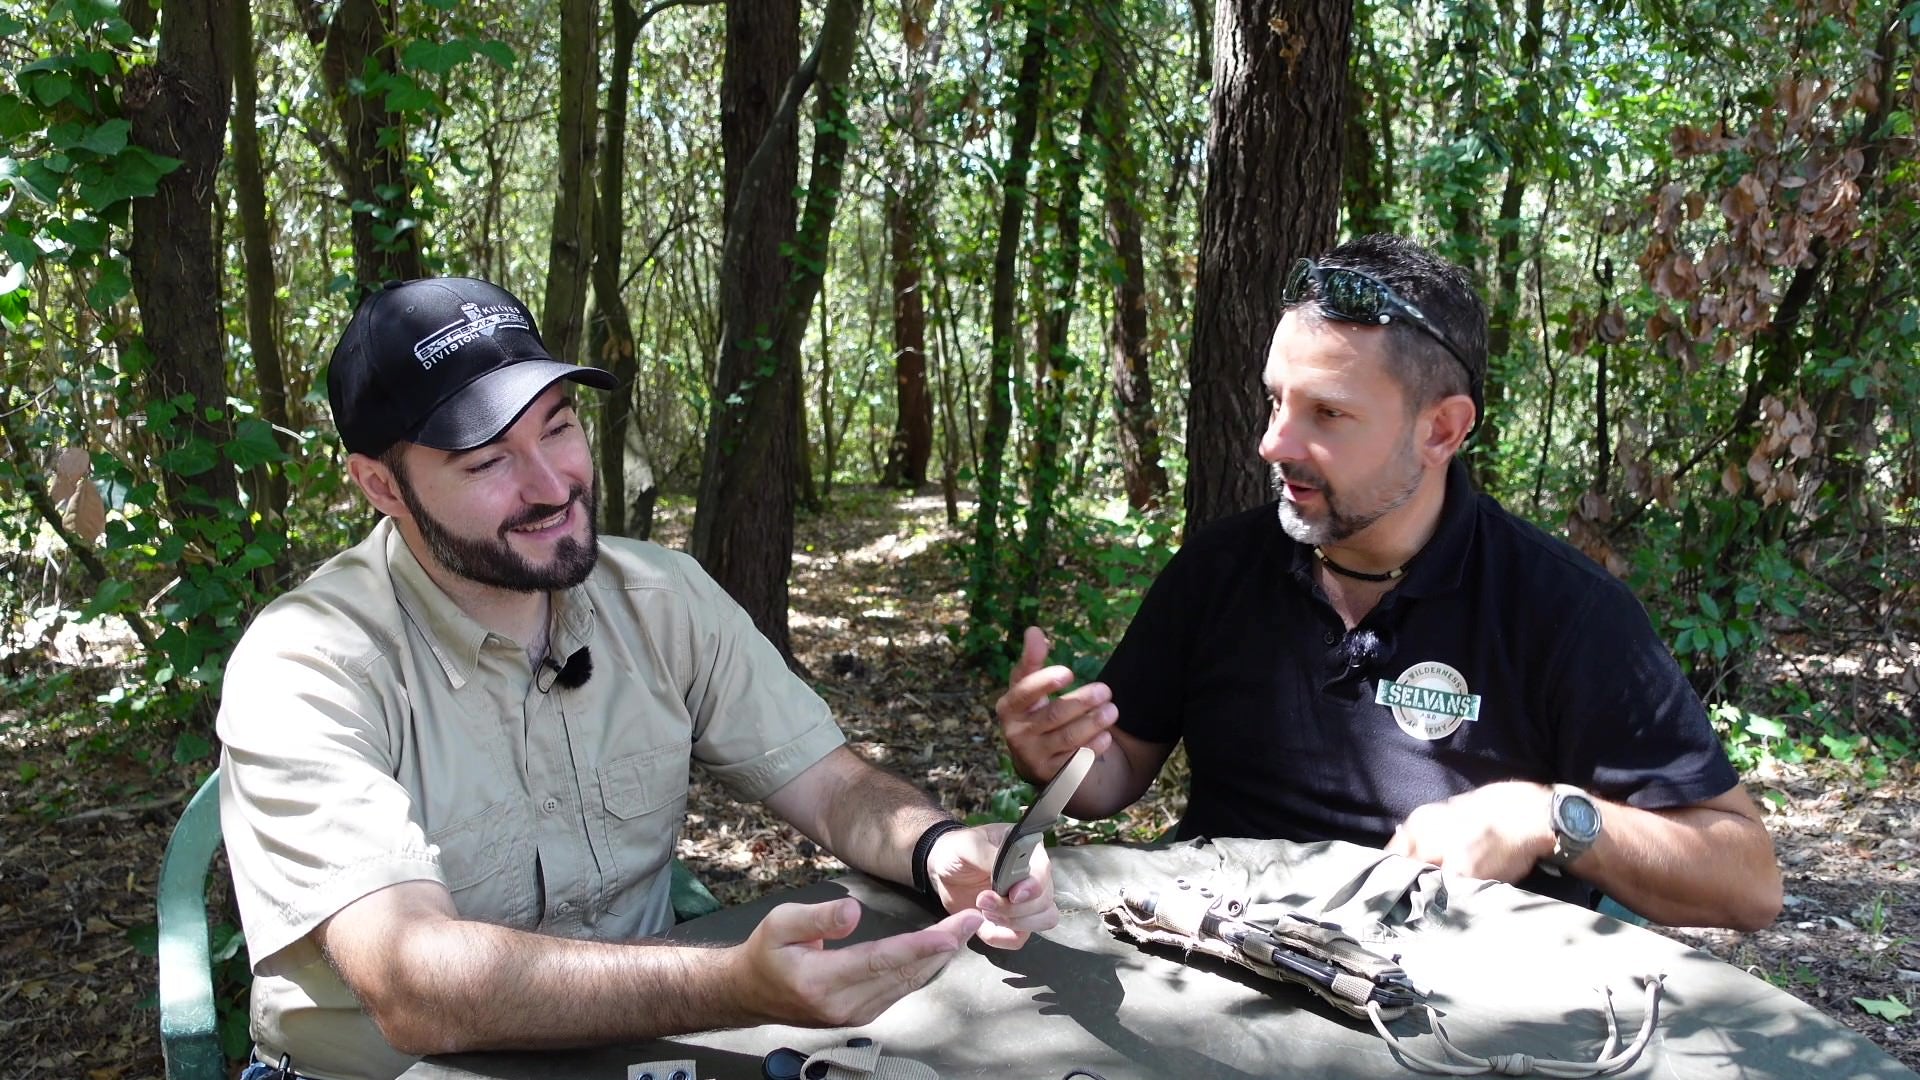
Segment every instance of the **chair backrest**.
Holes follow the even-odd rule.
[[[157,915],[158,921],[159,990],[161,1032],[167,1080],[221,1080],[227,1071],[218,1036],[214,1001],[206,902],[207,874],[214,854],[221,842],[218,796],[219,771],[215,770],[189,801],[173,831],[161,866]]]

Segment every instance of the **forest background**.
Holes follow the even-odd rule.
[[[801,533],[881,489],[934,495],[939,558],[915,562],[906,593],[950,599],[934,661],[979,674],[964,713],[973,722],[1026,622],[1049,628],[1060,658],[1095,673],[1147,583],[1190,527],[1270,497],[1253,448],[1265,409],[1257,372],[1292,260],[1369,230],[1409,233],[1472,270],[1493,312],[1487,418],[1466,453],[1479,485],[1629,581],[1691,676],[1735,760],[1779,812],[1809,769],[1863,795],[1910,782],[1916,756],[1920,341],[1916,48],[1920,3],[1829,0],[1235,0],[1175,2],[632,0],[166,0],[0,1],[0,575],[0,778],[9,828],[163,813],[210,767],[221,664],[251,614],[373,523],[351,489],[325,407],[324,362],[357,297],[387,279],[470,273],[526,298],[554,355],[612,369],[622,386],[591,410],[606,531],[683,542],[799,666],[790,587],[812,544]],[[1917,976],[1854,1001],[1898,1045],[1913,1039]],[[0,839],[0,919],[18,917],[51,878],[20,869],[28,843]],[[1881,905],[1876,955],[1896,972],[1920,966],[1894,915],[1920,919],[1913,900]],[[957,794],[987,814],[1018,800],[1005,773]],[[819,652],[838,676],[868,661],[826,645]]]

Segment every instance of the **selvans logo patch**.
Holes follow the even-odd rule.
[[[1376,691],[1375,702],[1390,708],[1399,727],[1409,735],[1427,741],[1442,739],[1453,733],[1465,721],[1477,721],[1482,698],[1470,691],[1463,676],[1451,666],[1438,662],[1422,662],[1409,668],[1395,680],[1381,682]]]
[[[460,306],[466,321],[449,324],[417,342],[413,351],[423,370],[429,370],[448,355],[481,336],[491,337],[500,327],[531,329],[518,309],[510,305],[481,305],[469,302]]]

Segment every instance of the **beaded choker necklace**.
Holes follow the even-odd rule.
[[[1321,547],[1315,546],[1313,550],[1318,559],[1329,570],[1342,576],[1357,580],[1373,583],[1393,581],[1403,576],[1411,564],[1412,559],[1395,570],[1379,573],[1361,571],[1346,567],[1330,558]]]

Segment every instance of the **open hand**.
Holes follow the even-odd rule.
[[[1036,627],[1026,628],[1022,654],[1011,673],[1009,689],[995,702],[995,712],[1018,772],[1029,781],[1041,784],[1052,778],[1079,747],[1088,746],[1101,755],[1113,744],[1110,729],[1119,716],[1105,683],[1090,683],[1061,694],[1073,681],[1072,671],[1061,665],[1046,666],[1048,644],[1044,633]]]
[[[851,1027],[869,1024],[898,999],[926,985],[952,958],[981,925],[984,917],[973,909],[956,913],[927,929],[830,950],[824,943],[846,938],[858,924],[862,910],[857,900],[847,898],[820,904],[782,904],[772,909],[743,944],[730,951],[737,968],[737,993],[748,1011],[769,1021],[812,1027]]]

